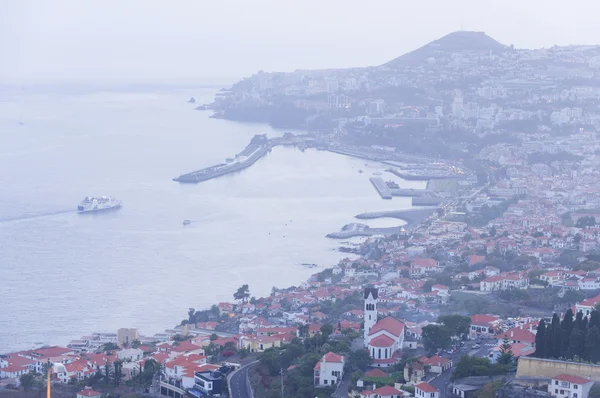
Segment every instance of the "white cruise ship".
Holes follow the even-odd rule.
[[[103,196],[101,197],[87,197],[79,204],[78,209],[79,213],[88,212],[94,212],[112,209],[116,209],[121,207],[121,202],[115,198],[110,196]]]

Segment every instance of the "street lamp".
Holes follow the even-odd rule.
[[[48,363],[47,370],[47,398],[51,398],[51,376],[52,372],[59,373],[67,373],[66,369],[64,365],[60,363],[55,363],[51,364],[50,360],[48,358],[47,365]]]

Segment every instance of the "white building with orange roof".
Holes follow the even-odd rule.
[[[587,398],[594,383],[594,381],[588,379],[580,376],[565,374],[561,374],[551,378],[550,382],[548,385],[548,394],[551,396],[561,398]]]
[[[439,390],[430,384],[425,382],[416,385],[415,388],[415,398],[439,398],[440,395]]]
[[[600,303],[600,295],[590,298],[586,299],[575,305],[576,313],[580,311],[583,313],[583,316],[589,316],[593,309],[595,308],[596,304]]]
[[[338,382],[342,380],[344,372],[344,366],[345,362],[343,356],[331,352],[327,352],[315,366],[313,370],[314,374],[314,386],[334,386],[338,384]]]
[[[508,330],[498,336],[498,344],[502,344],[505,339],[506,339],[512,344],[520,343],[530,347],[535,347],[535,333],[528,330],[522,326],[519,326]]]
[[[500,321],[500,317],[493,315],[480,314],[476,314],[471,316],[471,327],[469,333],[472,336],[480,335],[484,337],[489,337],[495,335]]]

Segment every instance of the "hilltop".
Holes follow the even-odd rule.
[[[462,51],[477,52],[487,52],[500,53],[508,50],[509,48],[490,37],[483,32],[469,31],[458,31],[449,34],[422,47],[394,59],[385,64],[387,66],[398,66],[407,65],[424,62],[427,58],[436,57],[436,53],[443,52],[458,52]]]

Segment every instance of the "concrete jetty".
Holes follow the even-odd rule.
[[[272,145],[265,135],[256,135],[245,149],[236,155],[234,160],[230,162],[208,167],[203,169],[184,174],[172,180],[182,183],[197,183],[205,181],[235,172],[240,171],[252,165],[268,153],[271,149]]]
[[[390,190],[385,182],[381,178],[377,177],[372,177],[371,176],[370,181],[375,188],[383,199],[392,199],[392,195]]]
[[[375,188],[383,199],[392,199],[393,196],[404,197],[420,197],[429,194],[429,191],[423,189],[401,188],[398,187],[392,188],[380,177],[371,177],[370,181]]]
[[[419,224],[428,218],[436,212],[436,209],[430,207],[431,208],[398,210],[394,210],[364,213],[356,215],[355,218],[360,219],[392,218],[400,219],[406,221],[406,225],[402,228],[408,229]]]

